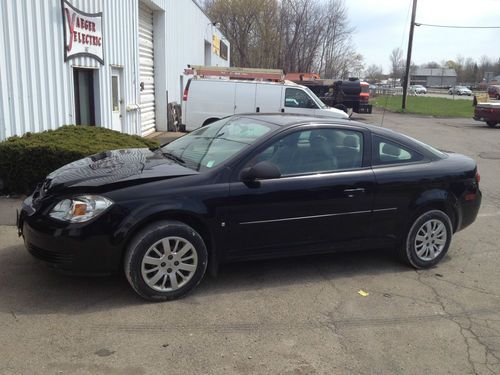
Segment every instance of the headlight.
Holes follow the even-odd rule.
[[[79,196],[72,199],[65,199],[56,204],[49,214],[50,217],[60,220],[74,223],[87,221],[97,216],[114,203],[105,197],[93,195],[86,195],[84,196]]]

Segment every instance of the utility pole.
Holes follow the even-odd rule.
[[[407,90],[409,85],[410,75],[410,70],[412,50],[413,38],[416,14],[417,0],[413,0],[412,16],[411,21],[409,36],[408,49],[407,53],[406,66],[403,88],[402,110],[404,111],[406,110]]]

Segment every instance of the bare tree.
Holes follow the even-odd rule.
[[[404,72],[404,68],[405,62],[403,59],[403,53],[402,49],[398,47],[393,49],[389,57],[391,64],[391,75],[394,80],[402,78],[402,76]]]
[[[382,66],[374,64],[372,64],[366,69],[365,74],[365,78],[371,83],[373,83],[379,80],[380,80],[383,75],[383,70]]]
[[[232,65],[246,67],[280,68],[288,72],[318,72],[327,78],[342,78],[354,71],[362,71],[362,56],[356,54],[351,41],[353,30],[348,24],[345,0],[205,0],[205,8],[209,16],[221,24],[221,30],[231,43]]]

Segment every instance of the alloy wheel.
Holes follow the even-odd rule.
[[[189,241],[184,238],[171,236],[161,239],[152,245],[145,253],[142,260],[141,269],[141,274],[144,281],[150,288],[161,292],[174,291],[182,287],[189,282],[194,275],[198,265],[198,256],[194,247]]]
[[[417,257],[424,261],[429,261],[435,259],[442,252],[446,245],[447,237],[447,231],[445,225],[440,220],[432,219],[425,222],[419,229],[416,235],[414,244]]]

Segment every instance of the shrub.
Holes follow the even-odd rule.
[[[54,130],[45,131],[41,133],[27,133],[20,137],[14,136],[0,143],[0,179],[3,183],[3,191],[10,193],[28,193],[39,182],[43,181],[48,174],[66,164],[93,154],[107,150],[127,148],[157,147],[159,143],[138,136],[125,134],[100,127],[88,126],[75,126],[67,125]]]

